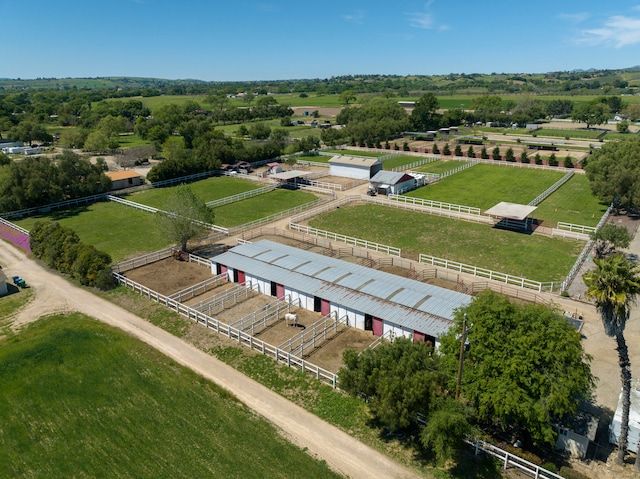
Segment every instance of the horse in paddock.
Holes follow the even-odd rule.
[[[297,314],[287,313],[284,315],[286,325],[289,326],[289,323],[290,321],[293,326],[297,326],[297,322],[298,318]]]

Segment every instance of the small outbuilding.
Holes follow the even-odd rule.
[[[556,449],[566,451],[573,457],[581,459],[585,459],[590,443],[595,440],[598,424],[598,419],[592,415],[580,410],[576,417],[567,425],[556,425],[555,428],[558,434],[557,440],[555,445]]]
[[[272,163],[267,163],[268,169],[268,174],[271,175],[283,172],[283,169],[280,163],[276,162],[270,162]]]
[[[104,174],[111,179],[112,183],[111,190],[116,190],[128,188],[142,185],[144,182],[142,175],[132,170],[123,170],[125,171],[108,172]]]
[[[370,179],[377,173],[382,170],[382,163],[378,158],[349,156],[341,155],[336,155],[329,160],[330,171],[330,175],[335,176],[357,179]]]
[[[282,172],[271,174],[268,177],[277,181],[282,185],[287,185],[291,188],[297,189],[299,185],[309,184],[308,183],[307,177],[313,173],[309,171],[295,170],[290,171]]]
[[[417,184],[416,178],[408,174],[400,172],[384,171],[378,171],[370,180],[370,188],[380,194],[402,194],[416,188]]]
[[[633,379],[630,396],[630,405],[628,427],[628,439],[627,450],[636,453],[640,439],[640,379]],[[621,428],[623,401],[621,392],[615,413],[609,428],[609,442],[617,445]]]
[[[8,291],[7,278],[4,272],[0,269],[0,296],[8,295]]]
[[[519,204],[507,202],[501,202],[484,212],[486,214],[495,218],[496,222],[495,226],[501,228],[527,231],[532,227],[533,221],[533,213],[537,208],[537,206]]]

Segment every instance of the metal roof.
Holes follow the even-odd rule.
[[[340,164],[341,165],[361,167],[369,167],[382,163],[379,159],[372,157],[354,157],[350,156],[336,155],[329,160],[330,165]]]
[[[538,206],[525,205],[507,202],[501,202],[484,212],[488,215],[519,220],[523,220],[536,210]]]
[[[266,240],[238,246],[221,255],[214,257],[212,261],[291,288],[318,297],[353,310],[372,315],[407,328],[437,336],[449,329],[455,309],[467,305],[472,298],[467,295],[340,260]]]
[[[308,171],[296,170],[289,171],[271,174],[268,176],[273,179],[282,180],[288,180],[296,178],[302,178],[311,174],[312,172]]]
[[[407,181],[414,180],[414,178],[402,172],[398,172],[388,171],[381,170],[374,175],[369,181],[372,183],[381,183],[395,185],[401,182]]]

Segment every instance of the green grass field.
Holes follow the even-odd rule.
[[[413,163],[420,160],[421,158],[413,156],[403,155],[398,155],[383,161],[383,170],[391,170],[394,168]]]
[[[406,194],[408,196],[487,209],[502,201],[506,201],[514,203],[527,204],[552,185],[562,177],[563,173],[559,172],[478,164],[428,186],[423,187]]]
[[[0,341],[0,422],[0,468],[2,477],[210,477],[276,478],[337,477],[323,462],[315,460],[299,448],[287,442],[272,425],[252,412],[228,393],[127,334],[76,313],[65,316],[60,315],[42,319],[8,341]]]
[[[367,151],[349,150],[347,149],[341,150],[328,149],[326,150],[322,150],[332,153],[343,155],[361,156],[370,157],[377,157],[384,156],[388,153],[373,152]]]
[[[83,242],[93,245],[98,249],[110,254],[114,263],[118,262],[126,258],[158,250],[170,246],[170,242],[164,235],[156,222],[154,215],[137,209],[111,202],[100,202],[91,205],[63,211],[55,211],[48,214],[26,218],[14,222],[29,231],[37,221],[57,221],[64,226],[70,228],[75,231]]]
[[[290,190],[278,189],[268,193],[247,199],[242,201],[219,207],[215,209],[215,224],[228,228],[237,226],[269,216],[288,209],[315,201],[318,198],[313,194],[297,190],[294,191]]]
[[[372,205],[344,207],[312,219],[309,223],[314,227],[401,248],[403,256],[415,258],[421,253],[540,281],[562,281],[571,268],[585,243],[577,241],[568,241],[537,235],[528,235],[516,232],[496,229],[489,226],[415,212]]]
[[[10,323],[9,318],[21,308],[30,301],[33,296],[32,290],[28,288],[26,289],[20,289],[15,287],[11,284],[9,284],[9,294],[4,296],[0,296],[0,338],[12,335],[13,333],[10,327]]]
[[[323,155],[304,155],[296,158],[298,159],[296,160],[305,161],[310,161],[320,163],[327,163],[327,165],[329,161],[332,157],[331,156]]]
[[[439,160],[434,162],[428,163],[412,169],[413,171],[430,173],[437,174],[441,174],[447,171],[454,169],[467,163],[468,162],[457,160]]]
[[[265,186],[249,180],[244,180],[227,176],[220,176],[194,182],[189,184],[190,188],[196,196],[207,202],[231,196],[248,191],[261,188]],[[169,187],[167,188],[158,188],[145,190],[141,192],[132,194],[125,197],[128,200],[145,205],[163,209],[166,205],[167,198],[171,196],[177,187]]]
[[[585,175],[576,174],[564,185],[541,203],[534,213],[534,217],[544,220],[543,226],[556,226],[557,222],[566,222],[581,225],[596,226],[609,205],[600,202],[591,192],[589,181]]]
[[[551,137],[583,139],[591,139],[595,140],[604,132],[593,130],[580,130],[566,129],[568,130],[542,128],[535,131],[539,137]]]

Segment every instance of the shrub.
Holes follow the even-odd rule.
[[[440,152],[440,151],[437,144],[435,143],[434,143],[432,151],[433,154],[439,154]]]
[[[558,165],[558,161],[556,157],[555,153],[552,153],[549,158],[549,165],[552,166],[556,166]]]
[[[467,153],[467,156],[470,158],[475,158],[476,156],[474,150],[472,146],[469,146]]]
[[[487,150],[485,146],[483,146],[481,150],[480,157],[483,159],[488,159],[489,157]]]
[[[409,143],[405,141],[403,144],[403,151],[409,151],[410,149],[408,144]]]
[[[389,144],[388,139],[385,143],[385,144],[384,148],[388,150],[390,149],[390,142]]]
[[[394,150],[398,151],[400,150],[400,146],[396,143],[394,143]]]
[[[523,163],[525,163],[529,161],[528,155],[526,150],[521,153],[520,160]]]
[[[451,155],[451,151],[448,143],[447,142],[444,146],[442,151],[443,155]]]
[[[456,145],[454,152],[455,156],[456,156],[460,157],[463,156],[462,150],[460,145]]]
[[[537,153],[534,158],[535,159],[535,163],[538,164],[542,164],[542,160],[539,154]]]
[[[497,145],[492,151],[492,159],[495,160],[501,160],[501,156],[499,147]]]
[[[512,147],[508,148],[505,154],[505,157],[506,161],[513,162],[515,161],[515,158],[514,153]]]
[[[568,168],[572,168],[573,166],[573,160],[571,156],[569,155],[567,155],[564,160],[564,166]]]
[[[589,476],[586,475],[567,466],[562,466],[560,469],[559,474],[566,479],[589,479]]]
[[[553,473],[558,473],[558,468],[554,463],[550,462],[544,462],[541,467]]]

